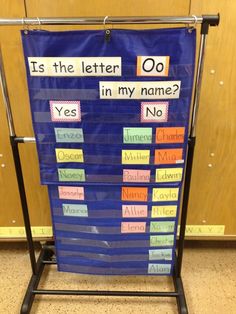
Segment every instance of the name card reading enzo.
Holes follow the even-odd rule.
[[[30,74],[32,76],[121,76],[121,57],[28,57],[28,62]]]
[[[100,81],[99,83],[100,95],[100,99],[178,99],[180,92],[181,81]]]

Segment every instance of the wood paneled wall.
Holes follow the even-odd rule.
[[[218,224],[226,226],[225,235],[236,235],[236,219],[233,219],[236,205],[236,194],[234,190],[236,183],[236,159],[235,155],[236,113],[236,90],[234,86],[236,77],[236,56],[234,36],[233,32],[236,26],[236,2],[232,0],[203,1],[193,0],[165,0],[119,0],[81,1],[72,0],[68,1],[60,0],[1,0],[1,17],[46,16],[126,16],[181,15],[211,13],[221,12],[221,22],[219,28],[211,29],[207,47],[202,92],[197,131],[197,144],[194,165],[188,223],[192,225],[213,225]],[[22,48],[19,31],[21,27],[0,27],[0,38],[15,125],[18,136],[33,136]],[[19,226],[23,225],[15,174],[9,141],[8,131],[3,103],[0,96],[0,122],[1,126],[0,139],[0,165],[6,165],[0,168],[0,226]],[[38,163],[35,144],[20,145],[20,150],[32,225],[39,226],[46,226],[51,224],[47,192],[45,187],[40,186]],[[85,27],[53,26],[46,29],[80,29]]]

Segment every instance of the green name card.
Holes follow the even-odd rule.
[[[149,250],[149,260],[172,260],[172,249],[152,249],[154,250]]]
[[[123,143],[132,144],[141,144],[152,143],[152,128],[123,128]]]
[[[63,142],[78,143],[84,143],[83,130],[82,128],[54,128],[56,140],[56,142],[60,142],[65,143]]]
[[[148,273],[151,274],[166,274],[166,275],[170,274],[171,270],[171,264],[148,264]]]
[[[173,221],[151,221],[150,224],[150,232],[153,233],[170,233],[174,232],[175,222]]]
[[[174,235],[152,235],[154,236],[150,236],[150,246],[173,246],[174,242]]]
[[[87,205],[83,204],[62,204],[63,212],[64,216],[68,216],[83,217],[88,217],[88,210]]]
[[[59,167],[58,172],[59,181],[73,181],[73,182],[77,181],[82,182],[80,181],[85,181],[85,173],[84,169],[76,169],[60,168]]]

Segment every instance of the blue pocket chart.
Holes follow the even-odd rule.
[[[189,120],[195,61],[196,32],[187,28],[153,30],[126,30],[112,29],[110,38],[106,39],[104,30],[53,32],[40,30],[21,32],[25,59],[32,117],[39,160],[41,183],[48,185],[59,270],[79,273],[109,275],[171,275],[173,269],[179,207],[186,157]]]

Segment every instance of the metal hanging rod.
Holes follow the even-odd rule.
[[[196,15],[188,16],[159,16],[153,17],[149,16],[145,17],[108,17],[110,16],[102,17],[77,17],[73,18],[69,17],[57,17],[55,18],[51,17],[17,18],[0,18],[0,26],[9,25],[9,26],[22,25],[79,25],[94,25],[117,24],[200,24],[205,23],[212,26],[215,26],[219,24],[219,14],[217,15],[210,15],[194,16]]]

